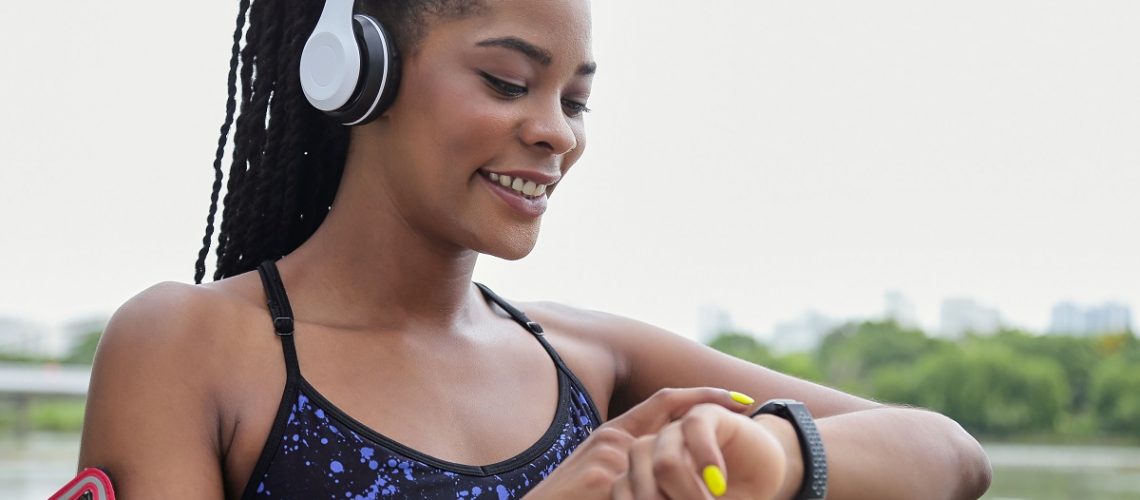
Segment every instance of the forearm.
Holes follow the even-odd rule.
[[[828,498],[839,499],[862,498],[890,499],[931,498],[977,498],[987,489],[990,481],[990,467],[986,456],[977,441],[952,420],[936,413],[914,409],[885,407],[876,409],[848,413],[816,420],[826,451],[828,466]],[[788,473],[779,498],[792,498],[802,482],[803,465],[801,452],[793,428],[784,420],[770,416],[759,416],[757,421],[773,429],[788,452]]]

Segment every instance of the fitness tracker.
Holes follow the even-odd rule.
[[[827,461],[821,437],[810,413],[802,402],[788,399],[774,399],[768,401],[753,413],[752,417],[764,414],[771,414],[788,420],[795,429],[803,457],[803,481],[797,493],[793,498],[797,500],[825,499],[827,487]]]

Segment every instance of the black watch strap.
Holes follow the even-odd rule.
[[[814,420],[804,404],[798,401],[787,399],[773,399],[765,403],[753,413],[752,417],[763,414],[771,414],[785,419],[792,423],[797,435],[803,458],[803,482],[794,498],[798,500],[815,499],[825,499],[827,487],[827,461],[821,437],[815,424]]]

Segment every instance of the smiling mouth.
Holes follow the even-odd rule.
[[[480,170],[479,174],[491,182],[513,191],[518,195],[529,200],[537,199],[545,196],[548,185],[544,184],[539,184],[531,180],[526,180],[519,177],[513,177]]]

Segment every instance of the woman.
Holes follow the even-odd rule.
[[[826,451],[827,487],[832,498],[978,497],[988,486],[989,468],[979,444],[952,421],[933,412],[885,406],[767,370],[630,319],[548,303],[511,304],[470,279],[479,253],[517,260],[532,251],[547,202],[585,149],[584,114],[593,72],[588,4],[583,0],[509,0],[365,1],[358,8],[387,29],[401,56],[398,97],[346,128],[306,103],[297,70],[306,41],[322,13],[319,3],[296,0],[242,2],[231,73],[231,101],[215,165],[218,175],[196,282],[202,280],[221,180],[220,161],[232,115],[237,56],[247,7],[250,26],[241,52],[241,102],[213,282],[198,287],[167,282],[148,289],[121,307],[107,327],[94,367],[79,465],[104,467],[125,498],[369,497],[701,498],[716,494],[740,498],[807,498],[812,452],[801,447],[796,423],[767,413],[748,419],[756,400],[784,397],[802,400],[814,415]]]

